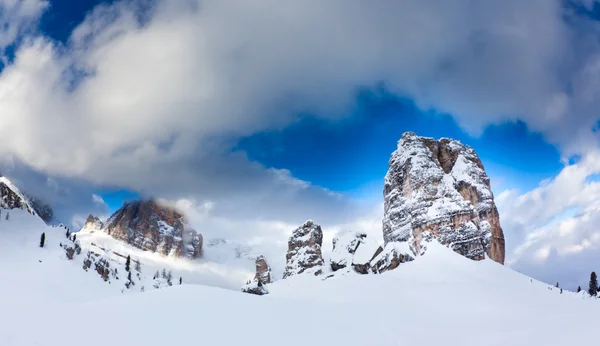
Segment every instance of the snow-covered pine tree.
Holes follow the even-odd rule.
[[[141,273],[141,265],[139,260],[138,260],[136,261],[135,262],[135,270],[139,273]]]
[[[131,260],[130,255],[128,255],[126,261],[125,266],[125,270],[129,272],[130,272],[130,264]],[[129,276],[130,278],[130,275]]]
[[[42,247],[43,249],[45,242],[45,232],[41,234],[40,243],[40,247]]]
[[[589,285],[588,292],[590,295],[595,297],[597,295],[598,289],[598,283],[597,276],[595,272],[592,272],[590,276],[590,280]]]

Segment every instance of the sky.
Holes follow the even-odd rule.
[[[0,0],[0,170],[26,191],[52,203],[58,217],[77,228],[91,212],[105,218],[127,200],[152,196],[167,199],[184,209],[199,231],[252,244],[283,244],[293,228],[309,218],[322,224],[329,238],[344,230],[361,230],[381,239],[382,187],[389,157],[402,133],[410,130],[425,136],[455,138],[476,149],[490,177],[507,242],[507,265],[546,282],[562,281],[565,287],[584,285],[600,259],[600,232],[594,228],[600,207],[600,147],[598,132],[600,125],[600,5],[596,0],[458,1],[433,0],[323,1],[133,0],[121,1]]]

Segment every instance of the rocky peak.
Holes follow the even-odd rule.
[[[285,267],[283,278],[303,273],[311,273],[319,276],[322,272],[323,260],[321,251],[323,235],[320,225],[316,224],[312,220],[308,220],[301,226],[294,230],[288,242],[288,251],[286,257],[286,269]]]
[[[155,200],[127,202],[109,218],[103,230],[114,238],[121,240],[141,249],[159,253],[168,256],[195,258],[200,257],[202,246],[203,237],[186,223],[183,215],[171,207]],[[98,220],[92,217],[86,222],[96,226],[100,225]]]
[[[97,217],[92,215],[89,215],[82,229],[82,231],[86,231],[92,233],[97,231],[101,231],[104,227],[104,225],[102,221]]]
[[[408,131],[399,140],[397,150],[391,155],[384,185],[384,210],[383,231],[385,243],[394,242],[408,242],[413,252],[418,255],[426,251],[426,240],[435,238],[455,251],[474,260],[484,259],[486,255],[499,263],[503,263],[505,253],[503,232],[500,226],[498,212],[496,208],[490,186],[490,181],[479,158],[473,149],[455,140],[444,138],[439,140],[418,136],[414,133]]]

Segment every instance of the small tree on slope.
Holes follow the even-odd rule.
[[[40,244],[40,248],[41,246],[43,249],[45,242],[45,232],[41,234]]]
[[[125,269],[125,270],[129,272],[130,270],[130,265],[131,259],[129,255],[128,255],[126,260]]]
[[[582,287],[578,286],[577,291],[577,293],[581,292],[581,288]]]
[[[559,288],[559,282],[557,282],[555,286],[557,288]]]
[[[598,289],[598,285],[597,276],[595,272],[592,272],[590,278],[588,292],[590,295],[595,297],[597,295]]]

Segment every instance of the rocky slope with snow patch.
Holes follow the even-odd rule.
[[[167,256],[177,257],[198,258],[201,254],[203,242],[203,237],[186,223],[184,216],[170,206],[154,200],[138,201],[126,203],[109,218],[105,225],[96,217],[90,215],[82,229],[85,232],[92,232],[101,231],[105,232],[114,238],[125,242],[135,247]]]
[[[396,242],[408,242],[414,254],[419,255],[426,251],[426,240],[436,239],[462,255],[475,260],[483,260],[486,256],[500,263],[504,263],[505,251],[504,235],[500,226],[499,217],[490,186],[490,181],[479,158],[473,149],[455,140],[443,138],[438,141],[432,138],[420,137],[410,131],[402,135],[396,150],[391,157],[384,185],[384,210],[383,231],[385,243]]]
[[[0,175],[0,208],[5,209],[21,209],[26,211],[31,214],[36,214],[34,209],[29,202],[27,198],[9,179],[5,177]]]

